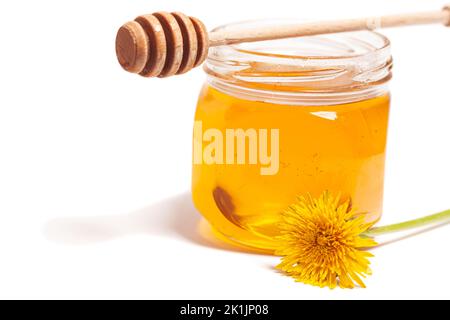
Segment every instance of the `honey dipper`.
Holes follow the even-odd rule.
[[[284,26],[253,29],[242,31],[217,31],[209,33],[203,23],[196,18],[187,16],[179,12],[168,13],[162,12],[139,16],[133,21],[125,23],[118,31],[116,39],[116,52],[119,63],[127,71],[147,77],[166,77],[187,72],[203,63],[207,56],[209,47],[232,44],[324,34],[392,27],[426,24],[442,23],[446,26],[450,26],[450,5],[446,5],[442,10],[436,11],[372,17],[359,19],[339,20],[288,25]]]

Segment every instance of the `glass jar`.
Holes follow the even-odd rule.
[[[302,195],[318,196],[325,190],[351,200],[353,207],[370,221],[379,220],[382,210],[385,154],[390,98],[387,83],[391,77],[392,63],[389,40],[377,32],[357,32],[267,41],[211,48],[204,68],[207,74],[207,81],[200,94],[194,124],[192,193],[195,206],[219,234],[232,242],[270,252],[275,249],[280,213]],[[269,22],[247,22],[225,26],[215,30],[251,28],[272,23],[279,25],[279,21]]]

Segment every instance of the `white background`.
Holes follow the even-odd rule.
[[[120,25],[140,14],[161,10],[184,12],[202,19],[209,28],[233,21],[257,18],[303,18],[312,19],[339,18],[411,11],[441,9],[443,1],[358,0],[322,1],[278,1],[131,0],[23,1],[1,1],[0,11],[0,298],[164,298],[283,299],[450,298],[450,248],[450,225],[378,248],[372,261],[374,275],[367,279],[367,289],[343,290],[320,289],[296,283],[272,270],[279,258],[233,251],[205,241],[196,234],[195,226],[200,218],[190,203],[191,131],[196,100],[205,75],[200,68],[183,76],[163,80],[142,78],[122,71],[116,61],[114,49],[115,32]],[[450,30],[440,26],[426,26],[384,31],[392,39],[395,68],[391,87],[393,95],[387,163],[384,224],[412,218],[450,208],[450,102],[449,98],[450,46]]]

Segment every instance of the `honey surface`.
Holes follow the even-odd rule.
[[[370,99],[347,104],[327,106],[298,106],[274,104],[240,99],[226,94],[206,85],[201,92],[196,114],[196,121],[201,121],[203,130],[214,127],[225,134],[225,130],[231,128],[279,129],[279,167],[277,173],[272,175],[261,175],[261,165],[248,163],[242,164],[193,164],[192,193],[195,206],[210,223],[216,231],[233,241],[252,247],[272,251],[276,244],[274,238],[278,233],[277,224],[280,212],[295,201],[296,196],[308,193],[315,197],[327,190],[351,199],[352,205],[358,212],[366,214],[369,221],[379,219],[382,211],[384,166],[387,128],[389,108],[389,94]],[[195,142],[205,147],[209,144],[197,136]]]

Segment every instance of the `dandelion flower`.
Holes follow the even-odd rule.
[[[342,288],[353,288],[357,285],[365,287],[361,278],[371,274],[369,258],[372,254],[364,250],[377,244],[372,238],[362,234],[372,227],[374,223],[366,223],[364,215],[356,213],[351,206],[350,201],[342,202],[339,196],[334,196],[328,192],[324,192],[319,198],[314,199],[310,196],[300,197],[296,203],[292,205],[282,213],[282,220],[280,224],[279,249],[275,252],[283,258],[277,268],[300,282],[317,286],[334,288],[338,286]]]

